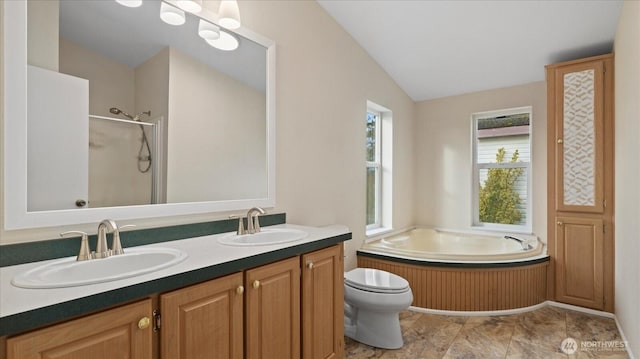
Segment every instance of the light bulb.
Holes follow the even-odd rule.
[[[220,28],[217,26],[202,19],[199,20],[198,32],[199,36],[206,40],[217,40],[220,36]]]
[[[209,45],[223,51],[232,51],[238,48],[239,44],[238,40],[234,36],[230,34],[225,31],[220,30],[219,34],[219,38],[215,40],[205,40]]]
[[[166,23],[172,25],[181,25],[185,23],[185,16],[184,11],[168,4],[162,1],[160,11],[160,18]]]
[[[128,7],[132,7],[132,8],[141,6],[142,4],[142,0],[114,0],[118,3],[124,6]]]
[[[219,24],[224,27],[230,29],[236,29],[241,26],[239,8],[237,2],[234,0],[222,0],[220,4],[218,15],[219,15]]]
[[[177,6],[182,9],[189,12],[196,13],[200,12],[202,9],[202,0],[178,0],[177,2]]]

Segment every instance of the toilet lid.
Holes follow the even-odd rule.
[[[345,284],[351,287],[371,292],[386,293],[392,293],[405,292],[409,287],[408,281],[397,275],[385,271],[368,268],[356,268],[344,274],[345,280]]]

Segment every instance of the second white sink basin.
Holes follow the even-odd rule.
[[[51,262],[21,273],[15,276],[11,282],[15,286],[25,288],[54,288],[71,287],[112,281],[131,277],[153,272],[179,263],[187,258],[187,254],[179,250],[168,248],[152,247],[137,248],[125,248],[124,254],[101,259],[95,259],[84,261],[76,261],[74,257]]]
[[[272,229],[263,229],[259,232],[254,234],[237,235],[236,233],[229,233],[219,238],[218,242],[222,244],[234,246],[251,246],[270,245],[291,242],[303,239],[308,235],[308,233],[300,230],[284,228]]]

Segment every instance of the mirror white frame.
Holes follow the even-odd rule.
[[[233,31],[265,47],[267,56],[266,102],[267,144],[267,196],[262,198],[235,200],[143,205],[28,212],[27,207],[27,21],[27,8],[26,1],[2,1],[3,6],[4,102],[4,139],[4,229],[9,230],[89,223],[94,223],[106,218],[118,220],[176,216],[192,214],[238,210],[258,206],[269,208],[275,205],[275,42],[243,27]],[[218,24],[218,14],[204,8],[197,16]],[[175,0],[166,1],[175,4]]]

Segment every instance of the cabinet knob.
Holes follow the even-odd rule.
[[[563,222],[562,221],[558,221],[557,224],[557,225],[562,226],[563,224]]]
[[[258,289],[260,286],[260,281],[256,280],[253,283],[253,287],[254,289]]]
[[[557,139],[557,143],[559,144],[563,144],[563,139],[561,138],[559,139]]]
[[[150,324],[150,318],[145,316],[138,321],[138,328],[143,330],[144,329],[148,328]]]
[[[314,265],[313,262],[307,262],[306,266],[307,266],[308,269],[313,269]]]
[[[243,294],[244,290],[244,288],[241,284],[241,286],[238,286],[236,290],[237,294]]]

